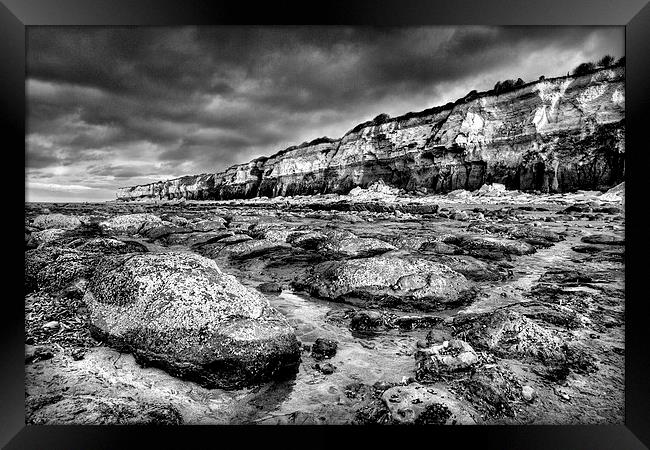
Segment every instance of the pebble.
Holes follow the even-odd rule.
[[[50,330],[52,330],[60,328],[60,323],[57,321],[52,321],[45,323],[42,327],[42,328]]]
[[[570,400],[570,396],[565,392],[561,389],[556,387],[554,390],[555,394],[557,395],[562,399],[566,401],[568,401]]]
[[[330,363],[326,363],[324,364],[316,364],[315,363],[314,368],[318,370],[322,373],[326,375],[333,374],[336,369],[336,367]]]
[[[531,402],[534,398],[536,393],[535,394],[535,390],[532,387],[528,385],[524,385],[522,388],[522,396],[527,402]]]
[[[312,346],[311,351],[312,356],[317,359],[331,358],[336,354],[337,348],[337,342],[330,340],[322,338],[318,338]]]

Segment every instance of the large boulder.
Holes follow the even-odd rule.
[[[263,295],[242,285],[233,276],[223,273],[214,261],[191,253],[167,252],[110,257],[101,261],[84,298],[90,310],[91,332],[116,348],[132,352],[139,363],[160,367],[176,376],[195,381],[206,387],[237,388],[294,373],[300,361],[299,345],[292,328],[284,317],[270,305]]]
[[[469,286],[465,277],[442,264],[418,258],[409,259],[396,257],[373,257],[366,258],[324,262],[315,266],[307,279],[295,281],[297,285],[309,291],[312,295],[337,300],[343,300],[350,297],[355,297],[387,303],[409,304],[420,309],[436,309],[465,302]]]
[[[55,214],[45,214],[36,216],[33,222],[33,226],[42,229],[50,229],[54,228],[59,229],[73,229],[82,225],[82,220],[80,217],[72,215],[66,215],[57,213]]]

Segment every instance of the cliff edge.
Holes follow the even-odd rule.
[[[585,75],[543,79],[497,94],[494,90],[478,93],[474,91],[453,103],[393,118],[382,115],[371,121],[358,125],[339,139],[319,138],[314,141],[285,149],[273,155],[230,167],[223,172],[186,176],[156,183],[120,188],[116,194],[119,200],[184,198],[198,200],[307,195],[322,193],[346,193],[357,186],[363,187],[380,179],[393,186],[422,193],[446,192],[457,189],[476,190],[486,183],[502,183],[509,189],[532,190],[547,192],[606,189],[624,181],[625,67],[617,66],[595,71]]]

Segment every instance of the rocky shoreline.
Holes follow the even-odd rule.
[[[606,192],[540,193],[513,191],[494,182],[474,191],[456,190],[444,195],[418,195],[380,181],[347,193],[212,201],[183,200],[92,204],[25,204],[26,422],[42,424],[202,423],[317,424],[587,424],[624,422],[624,284],[625,216],[624,185]]]

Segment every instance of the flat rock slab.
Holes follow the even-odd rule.
[[[55,425],[59,424],[96,425],[179,425],[183,423],[182,418],[178,411],[168,405],[140,401],[129,398],[110,398],[91,395],[78,396],[65,398],[58,396],[43,396],[35,398],[29,397],[26,403],[27,415],[26,420],[28,424],[42,424]]]
[[[423,307],[457,304],[465,300],[464,293],[470,288],[465,277],[442,264],[418,258],[409,259],[396,257],[374,257],[325,262],[315,266],[311,274],[306,280],[296,282],[316,296],[331,299],[344,299],[348,297],[357,297],[378,300],[395,299],[417,304]]]
[[[506,254],[523,255],[531,254],[537,252],[534,246],[528,243],[519,241],[494,237],[469,237],[462,240],[460,244],[463,248],[470,250],[481,250],[497,252],[501,252]]]
[[[207,387],[237,388],[277,377],[294,374],[300,359],[299,345],[292,328],[284,317],[270,305],[263,295],[242,285],[232,276],[222,272],[214,261],[191,253],[168,252],[113,257],[102,260],[90,282],[84,299],[90,310],[91,330],[95,336],[106,341],[112,346],[132,352],[138,361],[145,365],[160,367],[173,375],[196,382]]]
[[[475,424],[474,420],[451,393],[444,389],[425,386],[418,383],[412,383],[406,386],[398,386],[390,388],[383,393],[382,398],[389,410],[394,421],[403,424],[459,424],[468,425]]]
[[[616,236],[604,234],[597,234],[593,235],[584,236],[581,240],[582,242],[590,244],[596,244],[619,245],[625,245],[625,239]]]

